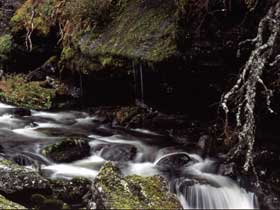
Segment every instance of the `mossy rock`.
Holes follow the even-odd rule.
[[[21,205],[8,200],[4,197],[5,196],[0,195],[0,209],[27,209],[27,208]]]
[[[168,192],[167,185],[166,181],[161,176],[143,177],[135,175],[131,176],[124,177],[121,173],[119,169],[110,162],[107,162],[102,168],[95,181],[95,188],[97,189],[99,196],[99,200],[95,199],[96,204],[97,204],[97,208],[102,208],[98,206],[99,205],[103,206],[107,209],[182,209],[181,205],[174,194]]]
[[[60,142],[47,146],[42,150],[42,154],[54,161],[58,163],[63,163],[72,162],[86,157],[90,155],[90,147],[87,139],[80,138],[76,138],[72,137],[74,138],[69,138],[65,139]]]

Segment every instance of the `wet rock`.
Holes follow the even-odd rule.
[[[197,144],[198,146],[201,150],[201,155],[203,156],[207,156],[209,155],[212,148],[211,149],[212,143],[212,138],[208,135],[204,135],[200,137]]]
[[[175,172],[179,171],[190,162],[191,158],[184,152],[177,152],[169,154],[168,154],[162,157],[155,163],[157,168],[161,171],[168,172]]]
[[[8,160],[2,159],[0,162],[0,190],[1,194],[4,194],[8,198],[21,204],[28,205],[30,202],[30,198],[32,194],[37,193],[47,195],[51,194],[50,184],[48,180],[39,175],[36,171],[20,166]]]
[[[17,164],[21,166],[29,166],[37,164],[36,161],[26,155],[22,154],[17,154],[11,157],[11,159]]]
[[[210,183],[205,179],[197,177],[181,177],[174,180],[171,186],[175,189],[172,190],[177,191],[178,191],[182,193],[186,192],[186,189],[192,187],[196,185],[210,185]],[[211,186],[213,186],[212,184]],[[177,190],[176,188],[177,186]]]
[[[109,209],[159,209],[182,209],[181,205],[174,194],[168,192],[165,180],[159,176],[148,177],[134,176],[123,177],[123,176],[118,168],[114,166],[111,162],[107,162],[102,168],[96,179],[94,184],[92,188],[92,193],[88,202],[88,208],[94,207],[98,209],[102,208]]]
[[[50,145],[46,147],[42,150],[42,154],[46,156],[48,158],[58,163],[68,162],[72,162],[86,157],[90,155],[90,146],[87,139],[79,138],[69,138],[62,140],[62,141],[52,145]]]
[[[259,197],[260,207],[262,209],[280,209],[280,200],[278,196],[274,195],[265,195],[267,196]]]
[[[27,76],[27,80],[30,81],[41,81],[45,80],[47,76],[54,75],[54,74],[56,71],[57,58],[54,56],[50,58],[43,64],[43,65],[30,72]]]
[[[27,208],[21,205],[8,200],[3,196],[0,195],[0,209],[25,209]]]
[[[22,117],[27,116],[31,116],[31,111],[29,109],[23,108],[14,108],[13,110],[12,108],[12,113],[13,115]]]
[[[106,160],[113,161],[128,161],[133,160],[136,155],[137,150],[134,146],[126,144],[100,144],[102,145],[97,145],[94,149],[95,151],[99,151],[100,156]]]
[[[31,111],[29,109],[23,108],[3,108],[5,109],[1,109],[0,114],[1,115],[8,114],[12,115],[16,117],[20,117],[31,116]]]
[[[76,177],[71,180],[53,180],[51,183],[51,187],[53,191],[53,195],[57,198],[70,205],[75,205],[75,206],[79,205],[79,207],[83,207],[83,197],[90,192],[92,183],[89,179],[84,178],[80,177]]]
[[[229,164],[223,163],[225,164],[220,164],[218,171],[218,174],[222,174],[221,175],[230,177],[234,179],[236,179],[238,174],[237,173],[236,168],[236,164],[234,163],[227,163]]]

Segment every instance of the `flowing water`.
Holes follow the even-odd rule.
[[[92,116],[85,112],[70,111],[53,113],[32,111],[31,116],[21,117],[14,116],[11,111],[14,107],[0,103],[0,133],[2,150],[8,158],[18,154],[22,156],[16,160],[27,167],[32,167],[32,161],[28,161],[29,159],[38,161],[41,165],[41,170],[44,176],[54,179],[59,178],[70,179],[76,176],[82,176],[93,179],[97,176],[98,172],[108,157],[113,156],[117,158],[118,147],[123,148],[133,147],[137,149],[136,155],[128,161],[122,160],[116,161],[124,175],[128,175],[137,174],[143,176],[150,176],[159,174],[164,176],[169,180],[170,190],[176,193],[180,201],[185,209],[193,209],[197,208],[202,209],[252,209],[258,207],[257,200],[253,193],[248,192],[244,189],[240,188],[234,181],[229,178],[216,174],[217,168],[217,161],[210,159],[203,159],[196,154],[189,154],[183,151],[176,150],[176,146],[171,143],[167,142],[165,137],[161,135],[151,131],[140,129],[128,129],[113,127],[101,123],[96,116]],[[89,140],[91,148],[91,156],[68,164],[56,164],[40,154],[41,149],[48,144],[54,143],[62,139],[66,136],[72,136],[79,135],[86,136]],[[114,151],[115,154],[110,154],[110,150],[105,151],[106,145],[115,146]]]

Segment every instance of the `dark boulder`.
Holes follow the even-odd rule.
[[[53,191],[53,195],[57,198],[70,205],[75,205],[75,206],[79,205],[79,207],[83,207],[83,198],[86,194],[90,192],[92,183],[89,179],[84,178],[80,177],[76,177],[71,180],[55,180],[51,181],[51,187]]]
[[[67,138],[58,143],[47,146],[42,150],[42,154],[46,156],[48,158],[58,163],[68,162],[72,162],[86,157],[90,155],[90,146],[87,139],[79,138]]]
[[[41,81],[45,80],[47,76],[50,76],[55,74],[56,72],[57,59],[54,55],[53,57],[49,58],[43,65],[30,72],[27,76],[27,80],[30,81]]]
[[[29,109],[23,108],[14,108],[12,109],[11,110],[11,114],[12,114],[17,117],[31,116],[31,111]]]

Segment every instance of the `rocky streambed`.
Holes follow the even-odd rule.
[[[142,209],[157,209],[162,208],[171,209],[194,208],[229,208],[250,209],[258,207],[257,197],[252,193],[238,186],[238,184],[229,178],[221,175],[219,160],[200,157],[203,146],[199,145],[194,145],[196,153],[188,152],[169,136],[143,129],[120,127],[108,122],[99,116],[80,111],[47,112],[31,111],[1,104],[0,108],[1,140],[0,181],[0,194],[10,201],[4,202],[0,200],[1,205],[12,206],[20,209],[23,205],[27,208],[53,209],[86,207],[92,209],[109,209],[113,208]],[[14,204],[12,201],[20,204]]]

